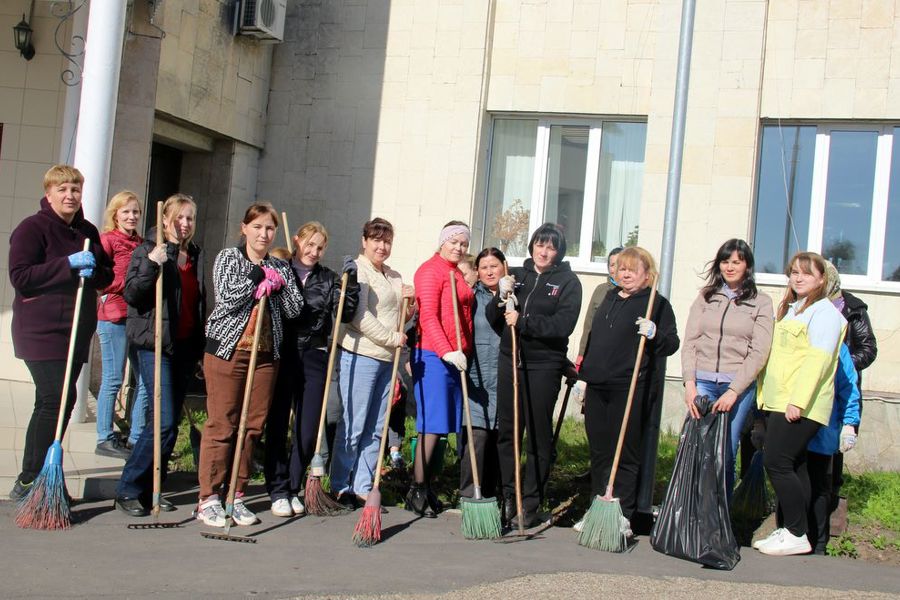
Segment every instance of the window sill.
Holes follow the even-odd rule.
[[[873,281],[861,276],[841,275],[841,288],[851,292],[864,292],[894,294],[900,295],[900,282],[888,281]],[[783,275],[777,274],[757,273],[756,278],[757,284],[766,286],[787,287],[787,277]]]

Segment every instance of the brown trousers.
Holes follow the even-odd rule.
[[[233,452],[237,436],[250,357],[250,352],[237,350],[229,361],[205,353],[203,364],[206,383],[208,416],[202,435],[198,472],[200,499],[219,493],[232,468]],[[245,439],[240,459],[236,488],[238,494],[245,490],[250,473],[251,458],[254,446],[261,436],[273,394],[279,362],[273,360],[272,353],[259,352],[247,415]]]

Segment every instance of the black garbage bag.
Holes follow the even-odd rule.
[[[731,570],[740,560],[739,545],[732,531],[726,491],[725,463],[728,420],[728,414],[710,412],[713,402],[704,396],[694,400],[703,418],[695,419],[688,415],[685,420],[678,448],[671,480],[657,520],[653,528],[650,539],[652,547],[661,553],[699,563],[716,569]]]

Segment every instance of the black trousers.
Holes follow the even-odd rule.
[[[35,404],[26,433],[22,463],[22,469],[19,475],[19,482],[30,483],[37,476],[43,465],[47,451],[54,440],[65,374],[66,361],[61,360],[53,361],[25,361],[35,385]],[[73,363],[63,423],[63,434],[65,433],[76,399],[76,389],[75,385],[83,365],[82,363]]]
[[[628,393],[628,389],[603,389],[587,386],[584,407],[585,427],[589,443],[592,497],[605,494],[611,471],[619,435],[624,416]],[[641,438],[643,413],[649,389],[640,383],[635,391],[613,490],[614,496],[618,498],[625,518],[631,519],[636,507],[638,482],[641,460]]]
[[[771,412],[768,418],[765,445],[764,465],[776,494],[779,506],[783,516],[783,526],[796,536],[808,534],[808,511],[811,495],[810,482],[806,466],[808,444],[822,425],[805,417],[789,423],[781,412]]]
[[[811,496],[808,514],[808,539],[815,553],[824,554],[830,535],[830,523],[832,484],[832,456],[808,452],[806,466],[810,484]]]
[[[493,497],[497,494],[499,486],[499,472],[498,431],[472,427],[473,442],[482,493],[483,497]],[[460,461],[460,496],[470,498],[474,496],[474,482],[467,440],[467,429],[463,427],[458,439],[461,448]]]
[[[527,430],[526,460],[522,482],[523,509],[527,515],[536,513],[542,503],[552,461],[553,413],[560,389],[563,373],[562,368],[538,369],[519,368],[519,432],[514,432],[513,405],[513,371],[510,357],[501,353],[498,363],[498,446],[501,479],[504,497],[515,496],[515,472],[514,435],[521,441],[523,432]]]
[[[323,399],[328,355],[323,349],[308,349],[282,361],[266,423],[265,433],[266,439],[264,469],[267,492],[272,500],[299,493],[305,479],[306,470],[314,454]],[[293,442],[288,450],[287,442],[291,407],[294,407]]]

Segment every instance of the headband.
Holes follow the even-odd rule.
[[[468,227],[464,225],[450,225],[443,228],[439,237],[439,246],[441,246],[447,241],[455,236],[460,234],[464,235],[467,242],[470,240],[470,231]]]

